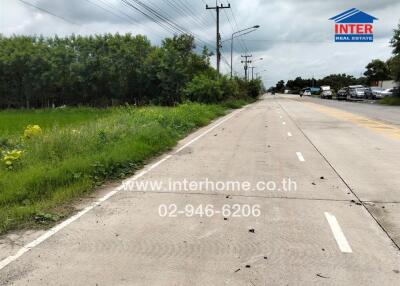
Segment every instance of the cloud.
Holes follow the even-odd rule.
[[[221,32],[224,40],[229,40],[232,32],[256,25],[261,25],[260,29],[234,42],[234,70],[243,73],[240,56],[247,50],[256,58],[265,58],[254,64],[257,71],[268,70],[264,73],[267,86],[281,79],[286,80],[297,76],[308,77],[312,76],[321,77],[329,74],[346,72],[358,76],[362,73],[366,64],[373,58],[388,59],[391,55],[391,48],[388,43],[399,20],[400,4],[399,0],[358,0],[352,1],[340,0],[231,0],[232,9],[221,10]],[[81,34],[126,32],[146,34],[157,45],[163,37],[170,36],[169,32],[143,15],[123,4],[121,0],[24,0],[78,24],[74,25],[13,0],[2,0],[1,5],[0,18],[0,32],[6,35],[19,34],[68,35],[72,33]],[[205,10],[205,3],[215,5],[215,0],[140,0],[178,24],[180,28],[194,33],[199,40],[197,45],[202,46],[206,42],[215,47],[215,10]],[[333,43],[333,22],[327,19],[354,6],[378,18],[375,27],[375,43]],[[230,62],[230,42],[226,41],[223,48],[223,72],[230,71],[225,62]],[[223,0],[222,3],[227,4],[228,0]]]

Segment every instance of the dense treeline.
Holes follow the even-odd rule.
[[[216,72],[210,65],[210,54],[205,47],[202,54],[195,54],[194,38],[186,34],[165,39],[160,47],[153,46],[147,38],[143,36],[105,34],[87,37],[75,35],[63,38],[58,37],[50,38],[31,36],[0,37],[0,108],[36,108],[66,105],[71,106],[81,105],[96,106],[105,106],[123,104],[131,104],[142,105],[149,104],[172,105],[189,99],[207,102],[216,102],[230,96],[242,96],[251,95],[260,91],[261,85],[259,81],[247,83],[237,79],[231,81],[222,76],[218,81]],[[212,84],[217,90],[216,95],[210,94],[216,90],[209,90],[207,96],[192,93],[198,85],[207,85]],[[222,81],[228,82],[227,86],[221,84]]]

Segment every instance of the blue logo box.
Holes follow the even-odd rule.
[[[374,38],[374,36],[373,35],[359,34],[361,35],[355,34],[336,34],[335,37],[335,42],[373,42]]]

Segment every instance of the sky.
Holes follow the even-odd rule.
[[[230,38],[232,33],[256,25],[260,25],[259,29],[249,34],[234,40],[233,65],[234,72],[242,76],[244,72],[240,57],[246,53],[253,56],[254,73],[260,73],[266,86],[274,85],[278,80],[293,79],[298,76],[305,78],[320,78],[333,73],[346,73],[358,77],[362,75],[368,62],[377,58],[385,60],[391,56],[392,49],[389,42],[400,20],[400,0],[359,0],[355,1],[343,0],[230,0],[231,8],[221,10],[220,22],[223,45],[223,59],[221,67],[223,73],[230,73]],[[7,36],[16,35],[41,35],[45,36],[79,34],[123,33],[144,34],[155,44],[159,45],[163,38],[172,36],[173,32],[152,21],[123,1],[134,4],[134,0],[0,0],[0,33]],[[205,5],[215,6],[215,0],[140,0],[145,4],[175,23],[182,29],[195,35],[199,50],[204,44],[215,50],[216,32],[216,10],[205,10]],[[334,43],[334,22],[328,19],[350,8],[357,8],[379,19],[374,25],[374,43]],[[227,6],[229,0],[217,1]],[[25,3],[32,4],[38,8],[31,7]],[[51,15],[39,9],[47,10]]]

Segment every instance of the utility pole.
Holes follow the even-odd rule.
[[[248,79],[248,64],[251,63],[252,63],[252,61],[248,59],[252,57],[252,55],[244,55],[243,57],[243,55],[240,57],[245,58],[245,60],[240,62],[243,63],[244,63],[245,77],[246,82]]]
[[[206,4],[206,9],[209,10],[216,10],[217,16],[216,20],[217,22],[216,42],[216,50],[217,66],[218,76],[220,73],[220,68],[221,54],[220,50],[222,46],[221,41],[220,29],[219,25],[220,19],[220,9],[227,9],[231,8],[231,5],[225,6],[221,3],[222,4],[218,5],[218,1],[216,1],[216,6],[214,7],[210,7],[207,5]]]
[[[257,67],[250,67],[252,70],[252,80],[254,80],[254,69]]]

